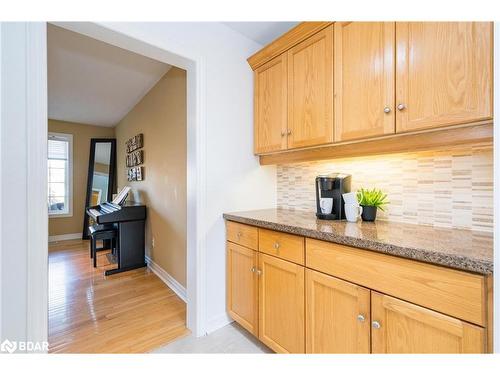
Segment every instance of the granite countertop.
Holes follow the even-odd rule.
[[[317,219],[315,213],[284,209],[266,209],[245,212],[227,213],[223,215],[225,219],[269,229],[337,243],[439,265],[487,275],[493,273],[493,233],[456,229],[439,228],[431,226],[382,221],[350,223],[346,221],[326,221]]]

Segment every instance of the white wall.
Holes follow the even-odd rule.
[[[34,281],[43,291],[47,286],[47,191],[46,187],[47,169],[46,151],[47,147],[46,82],[45,56],[39,52],[45,50],[45,23],[1,23],[1,96],[0,109],[1,115],[0,154],[1,185],[0,194],[0,256],[1,322],[0,339],[41,341],[46,340],[47,314],[47,302],[45,293],[35,293],[28,285]]]
[[[26,207],[27,176],[26,133],[25,103],[26,87],[25,65],[17,65],[20,61],[25,62],[25,29],[22,24],[4,24],[2,26],[2,63],[1,146],[1,165],[2,175],[1,208],[2,222],[0,238],[2,251],[1,258],[2,322],[2,339],[19,340],[25,339],[27,330],[25,317],[27,309],[26,302],[26,281],[27,231],[25,219]],[[9,216],[9,212],[21,213]]]
[[[205,60],[206,76],[205,86],[206,98],[205,104],[206,116],[205,122],[207,139],[206,146],[206,217],[204,218],[206,231],[206,331],[212,331],[227,323],[225,304],[225,231],[222,212],[274,207],[276,203],[276,172],[274,167],[260,167],[257,158],[253,156],[253,84],[252,71],[245,60],[261,46],[219,23],[109,23],[103,25],[114,30],[160,46],[168,46],[172,40],[181,45],[187,55],[201,56]]]

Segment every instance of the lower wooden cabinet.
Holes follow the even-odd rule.
[[[370,353],[370,290],[312,270],[306,269],[306,353]]]
[[[485,353],[485,329],[448,316],[380,293],[372,292],[372,353]]]
[[[258,280],[256,271],[257,263],[257,252],[231,242],[227,242],[227,309],[230,316],[241,325],[256,336],[258,335]]]
[[[475,277],[486,286],[485,279],[476,275],[434,266],[433,272],[424,273],[429,266],[416,261],[398,260],[396,269],[393,257],[362,250],[309,239],[304,242],[300,236],[291,240],[287,237],[269,230],[242,227],[239,232],[251,233],[253,229],[257,232],[245,238],[254,240],[242,242],[243,236],[227,237],[227,308],[231,317],[271,349],[279,353],[478,353],[491,352],[491,346],[487,346],[487,341],[492,339],[486,329],[492,325],[491,319],[485,322],[486,317],[473,321],[463,317],[464,304],[475,302],[485,314],[491,309],[484,299],[492,293],[484,290],[481,298],[475,298]],[[442,304],[437,297],[444,299],[448,294],[453,295],[455,303]],[[305,268],[302,264],[303,258],[296,255],[302,252],[305,243]],[[232,227],[229,234],[236,233]],[[254,246],[255,250],[246,246]]]
[[[305,347],[304,320],[304,267],[293,263],[260,253],[259,259],[259,339],[265,344],[278,353],[304,353]]]

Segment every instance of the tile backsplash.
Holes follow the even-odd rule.
[[[491,144],[454,147],[443,150],[425,151],[397,154],[280,165],[277,166],[277,185],[278,207],[310,211],[315,211],[315,199],[314,180],[317,175],[338,172],[352,175],[351,191],[354,191],[361,187],[371,188],[376,187],[387,193],[390,202],[385,210],[377,212],[377,219],[449,227],[488,231],[493,231],[493,150]]]

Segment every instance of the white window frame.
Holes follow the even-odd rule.
[[[47,205],[47,209],[49,218],[64,218],[73,216],[73,135],[71,134],[64,133],[48,132],[48,140],[50,137],[59,138],[65,138],[68,142],[68,159],[67,180],[68,182],[66,187],[68,200],[68,207],[69,209],[67,213],[50,212],[48,208],[48,202]]]

